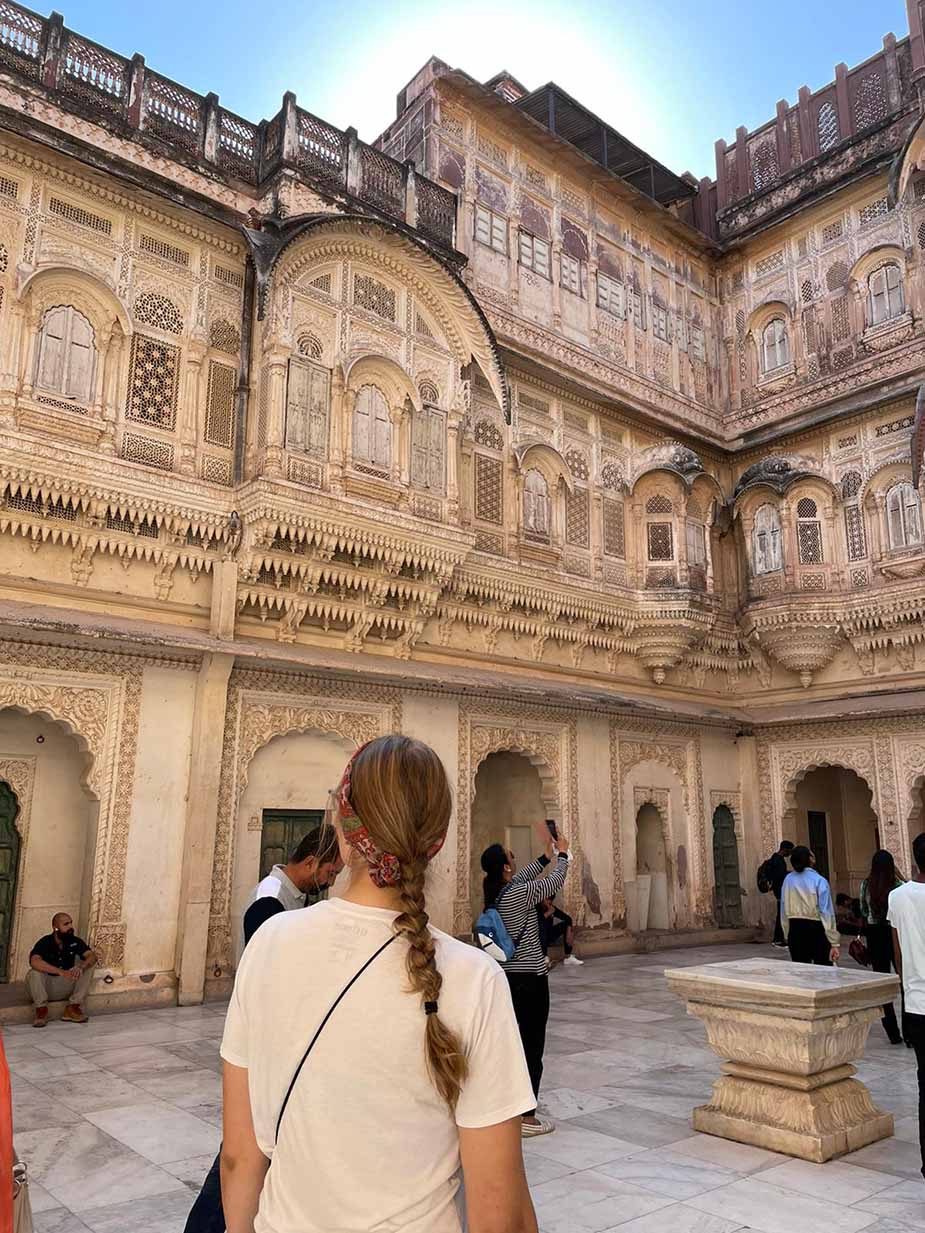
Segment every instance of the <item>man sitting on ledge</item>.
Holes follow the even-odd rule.
[[[35,1008],[34,1028],[44,1027],[48,1021],[48,1000],[66,1000],[67,1005],[62,1017],[64,1022],[85,1023],[88,1019],[82,1007],[92,981],[92,969],[98,962],[97,957],[88,944],[75,935],[73,922],[69,914],[62,912],[54,916],[52,922],[53,932],[43,937],[35,944],[30,955],[30,971],[28,977],[28,989]]]

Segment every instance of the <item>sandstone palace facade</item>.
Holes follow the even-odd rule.
[[[351,749],[393,728],[431,742],[456,790],[451,835],[433,870],[434,923],[465,934],[478,901],[478,853],[494,839],[527,853],[531,821],[555,817],[572,837],[578,863],[565,899],[589,946],[654,945],[754,926],[768,913],[753,872],[782,835],[811,842],[835,889],[855,892],[877,845],[908,866],[909,837],[925,828],[925,559],[922,464],[925,441],[925,1],[909,0],[909,31],[815,93],[804,88],[759,129],[716,144],[716,181],[672,173],[553,84],[531,92],[505,73],[484,84],[434,59],[399,93],[397,119],[373,146],[322,121],[287,94],[276,116],[257,125],[160,75],[8,0],[0,3],[0,976],[16,985],[53,910],[67,909],[103,957],[96,992],[112,1004],[197,999],[226,990],[234,970],[241,903],[260,872],[316,821]]]

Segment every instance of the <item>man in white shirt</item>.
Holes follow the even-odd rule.
[[[919,1128],[923,1176],[925,1176],[925,833],[917,836],[911,847],[915,866],[911,880],[893,890],[889,895],[887,918],[892,927],[895,966],[902,981],[905,1001],[904,1029],[915,1050],[919,1093]]]

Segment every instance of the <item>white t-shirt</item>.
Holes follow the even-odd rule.
[[[887,921],[898,932],[902,956],[902,976],[905,999],[905,1009],[912,1014],[925,1015],[925,883],[910,880],[891,891],[888,901]]]
[[[454,1121],[427,1073],[424,1044],[425,1016],[419,995],[407,993],[406,942],[397,940],[360,976],[333,1013],[303,1067],[289,1101],[274,1154],[275,1125],[289,1082],[319,1024],[344,986],[391,934],[394,911],[360,906],[336,899],[269,919],[252,938],[242,958],[227,1015],[221,1055],[229,1063],[246,1069],[257,1144],[271,1160],[254,1227],[261,1233],[460,1233],[458,1126],[476,1128],[497,1124],[533,1108],[535,1102],[506,979],[498,964],[475,948],[433,929],[438,966],[444,979],[439,1001],[441,1021],[458,1033],[469,1058],[470,1074],[460,1096]]]

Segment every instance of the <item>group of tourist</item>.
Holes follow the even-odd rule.
[[[500,1229],[536,1233],[537,1225],[525,1176],[521,1140],[554,1129],[537,1111],[549,1008],[548,945],[560,938],[572,963],[572,921],[554,903],[572,863],[567,839],[554,824],[538,824],[540,856],[520,870],[510,849],[494,843],[481,854],[487,938],[472,947],[430,926],[425,895],[426,869],[445,841],[452,805],[443,763],[428,745],[394,734],[364,745],[351,759],[331,800],[326,824],[305,838],[285,865],[275,866],[253,891],[243,917],[244,947],[222,1037],[224,1144],[188,1219],[186,1233],[331,1233],[336,1229],[395,1228],[410,1233],[454,1233]],[[912,844],[916,870],[908,883],[899,876],[890,852],[877,851],[860,892],[856,918],[875,972],[897,969],[904,984],[902,1031],[891,1003],[882,1018],[889,1039],[916,1049],[920,1092],[920,1126],[925,1128],[925,833]],[[838,960],[849,909],[837,911],[809,847],[784,841],[758,874],[779,901],[774,945],[786,945],[794,962],[830,965]],[[39,1026],[60,981],[75,1020],[95,956],[62,912],[32,953],[30,982]],[[295,911],[330,885],[342,868],[348,877],[342,895],[317,902],[310,912]],[[306,1203],[305,1178],[342,1178],[349,1160],[349,1184],[312,1186]]]

